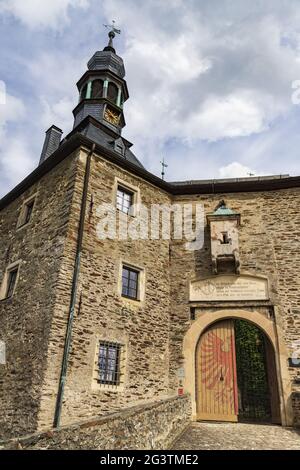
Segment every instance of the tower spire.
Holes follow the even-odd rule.
[[[104,51],[109,51],[115,53],[116,53],[116,51],[113,45],[113,39],[115,38],[116,34],[121,34],[121,30],[116,28],[115,25],[115,20],[112,20],[112,24],[110,25],[107,24],[106,26],[104,23],[104,27],[109,28],[110,28],[110,30],[108,34],[109,38],[109,40],[108,44],[104,49]]]

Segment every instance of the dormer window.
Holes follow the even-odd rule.
[[[123,155],[123,147],[120,145],[116,145],[116,151],[122,155]]]
[[[125,152],[125,147],[121,138],[117,138],[113,143],[115,151],[124,156]]]

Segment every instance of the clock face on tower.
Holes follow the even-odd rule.
[[[119,125],[120,121],[120,114],[115,111],[109,107],[106,107],[106,109],[104,115],[105,120],[116,126]]]

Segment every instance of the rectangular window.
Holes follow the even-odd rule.
[[[9,298],[13,296],[14,290],[15,288],[18,271],[18,268],[16,268],[8,272],[8,276],[7,287],[5,298]]]
[[[123,155],[123,147],[119,145],[116,146],[116,151],[122,155]]]
[[[231,239],[229,238],[228,233],[229,232],[222,232],[222,237],[221,244],[230,244]]]
[[[108,342],[101,341],[99,345],[99,349],[98,364],[99,371],[98,382],[102,384],[119,385],[120,383],[120,366],[121,346],[120,344]]]
[[[130,190],[125,189],[120,186],[118,186],[117,191],[117,208],[121,211],[127,214],[130,214],[130,210],[132,205],[133,205],[134,193],[129,191]]]
[[[31,201],[25,205],[24,223],[25,224],[27,224],[30,220],[32,213],[34,204],[34,200]]]
[[[138,297],[138,289],[139,275],[139,271],[133,269],[125,266],[123,266],[122,275],[122,295],[133,299],[137,299]]]
[[[196,311],[195,307],[191,307],[190,310],[190,317],[191,321],[194,321],[196,317]]]
[[[23,204],[18,222],[17,227],[18,228],[20,228],[24,226],[29,223],[32,217],[32,213],[34,208],[35,200],[35,199],[33,196],[32,198],[23,203]]]

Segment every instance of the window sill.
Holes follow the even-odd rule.
[[[16,229],[16,232],[20,231],[25,228],[29,226],[31,223],[31,221],[30,221],[26,223],[18,226]]]
[[[0,298],[0,303],[8,301],[13,299],[13,296],[9,296],[11,297]]]
[[[117,207],[116,206],[117,212],[124,214],[128,217],[132,218],[136,218],[138,214],[134,213],[134,214],[127,213],[124,211],[123,211]]]
[[[121,297],[124,299],[129,300],[135,302],[141,302],[141,299],[137,298],[135,298],[128,296],[122,294]]]
[[[107,392],[118,393],[124,391],[124,385],[125,384],[121,383],[118,385],[103,384],[96,382],[94,382],[92,386],[92,391],[95,392]]]

